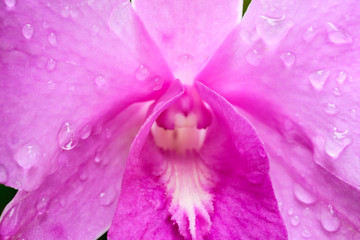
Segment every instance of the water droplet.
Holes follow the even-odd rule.
[[[358,116],[357,110],[356,109],[352,109],[351,112],[351,117],[353,120],[357,120]]]
[[[304,37],[305,42],[309,43],[310,42],[314,39],[317,33],[317,30],[316,30],[311,26],[306,29],[303,39]]]
[[[336,232],[339,228],[341,223],[339,219],[336,217],[336,213],[335,215],[334,212],[332,205],[328,205],[328,207],[323,207],[321,210],[321,214],[320,218],[321,224],[324,229],[329,232]]]
[[[51,80],[49,81],[48,82],[48,88],[52,90],[55,89],[55,83]]]
[[[350,34],[349,35],[346,31],[338,29],[334,24],[329,22],[328,25],[329,30],[328,33],[328,37],[329,41],[335,44],[340,44],[338,45],[345,44],[349,44],[353,43],[353,40]]]
[[[326,140],[324,149],[327,154],[334,159],[337,159],[339,156],[348,145],[352,142],[351,139],[345,137],[345,133],[340,139],[337,137],[341,135],[341,133],[334,133],[334,137]]]
[[[58,136],[58,143],[61,148],[65,150],[70,150],[74,148],[77,145],[78,141],[78,140],[72,127],[71,123],[67,122],[63,124],[59,131]]]
[[[295,217],[294,215],[291,219],[291,224],[294,226],[298,226],[300,222],[300,221],[299,217],[295,215]]]
[[[289,208],[288,212],[287,210],[288,214],[288,215],[292,215],[294,213],[294,209],[293,208]]]
[[[56,63],[56,61],[54,59],[50,58],[49,59],[47,63],[47,70],[49,71],[53,71],[55,67]]]
[[[188,54],[183,54],[185,55],[180,55],[177,60],[180,66],[186,66],[192,63],[194,59],[194,57],[193,56]]]
[[[20,166],[26,169],[30,168],[36,164],[39,160],[41,156],[40,152],[40,148],[38,144],[36,143],[28,143],[19,148],[16,152],[14,156],[15,159],[19,166]]]
[[[109,187],[109,188],[99,194],[99,200],[101,205],[103,206],[107,206],[111,205],[114,201],[116,197],[117,193],[113,187]]]
[[[48,36],[48,42],[53,46],[57,46],[57,39],[55,33],[51,32]]]
[[[252,65],[254,66],[258,66],[261,62],[263,58],[263,56],[255,49],[253,49],[253,50],[247,53],[246,58],[247,62]]]
[[[309,79],[309,80],[311,84],[314,88],[316,90],[321,91],[326,81],[330,74],[330,71],[323,70],[319,70],[319,71],[314,72],[310,74]]]
[[[342,91],[341,93],[340,89],[336,88],[334,88],[333,93],[334,95],[338,96],[342,95]]]
[[[33,35],[34,31],[34,29],[32,25],[30,24],[25,24],[22,29],[23,36],[27,39],[31,39]]]
[[[79,179],[82,181],[86,181],[89,177],[89,173],[87,168],[86,167],[82,168],[79,172]]]
[[[6,183],[8,180],[8,172],[6,168],[2,165],[0,163],[0,183]]]
[[[61,16],[65,18],[68,18],[70,14],[70,7],[71,6],[67,5],[61,10]]]
[[[344,71],[340,71],[336,77],[336,80],[339,84],[343,84],[346,79],[348,74],[346,74],[348,73]]]
[[[36,204],[36,209],[39,215],[40,214],[44,214],[48,209],[49,201],[48,197],[43,197],[39,198]]]
[[[92,36],[96,36],[97,35],[99,31],[99,27],[95,25],[93,25],[91,29],[91,34]]]
[[[325,107],[324,109],[326,113],[330,115],[334,115],[338,113],[339,111],[338,107],[334,104],[332,103],[328,103]]]
[[[154,91],[158,91],[158,90],[162,89],[164,82],[164,80],[159,76],[154,76],[152,79],[153,89]]]
[[[297,199],[298,200],[303,203],[308,205],[312,204],[316,202],[316,199],[314,195],[300,185],[296,183],[294,183],[293,188],[294,194]]]
[[[47,22],[43,20],[42,23],[42,25],[43,29],[47,30],[49,27],[49,26],[48,22]]]
[[[265,16],[260,16],[260,17],[256,25],[256,28],[257,32],[262,39],[268,44],[274,44],[279,42],[285,37],[289,30],[293,25],[293,22],[289,19],[284,16],[280,18],[272,18]]]
[[[280,57],[285,65],[285,66],[289,67],[293,66],[293,65],[296,61],[296,57],[294,53],[290,52],[282,53]]]
[[[306,229],[303,229],[302,233],[301,233],[304,239],[305,238],[310,238],[312,235],[310,231]]]
[[[100,154],[96,154],[95,159],[94,157],[94,162],[97,164],[99,164],[101,161],[102,160],[100,156],[98,155]]]
[[[102,75],[98,76],[95,78],[95,82],[98,87],[100,88],[104,87],[106,83],[106,79],[102,76],[100,76]]]
[[[149,77],[150,73],[149,69],[145,66],[144,65],[140,65],[140,67],[136,70],[135,75],[136,79],[140,80],[138,81],[143,81],[147,79]]]
[[[92,130],[92,126],[88,123],[87,125],[86,123],[80,131],[80,135],[81,139],[85,140],[86,139],[91,135]]]
[[[11,8],[15,7],[16,3],[16,0],[4,0],[5,5],[9,8]]]
[[[336,138],[341,139],[345,138],[349,131],[347,130],[342,131],[342,132],[337,130],[336,126],[334,129],[334,136],[335,134]]]

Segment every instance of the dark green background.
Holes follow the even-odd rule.
[[[16,190],[5,186],[1,184],[0,185],[0,212],[2,213],[3,210],[7,204],[13,198],[16,193]],[[251,1],[252,0],[244,0],[244,7],[243,14],[246,11],[248,6]],[[98,239],[100,240],[106,240],[107,238],[105,233],[103,236]]]

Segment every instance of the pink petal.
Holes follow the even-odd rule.
[[[359,85],[356,79],[360,73],[357,66],[359,47],[356,36],[360,32],[358,16],[359,7],[356,1],[341,2],[331,1],[326,2],[310,1],[269,1],[263,4],[259,1],[253,1],[240,27],[231,34],[198,79],[218,91],[233,103],[241,107],[255,125],[271,159],[271,173],[276,194],[282,206],[282,214],[290,236],[320,239],[359,238],[359,203],[360,198],[359,125],[358,109]]]
[[[77,140],[90,131],[94,124],[102,124],[131,103],[141,100],[158,97],[172,78],[158,51],[146,33],[141,22],[134,14],[128,1],[78,1],[72,4],[65,1],[19,1],[13,6],[12,1],[1,1],[0,34],[0,76],[1,80],[0,105],[0,182],[13,187],[29,191],[38,187],[46,176],[57,168],[56,155],[63,149],[69,150],[76,147]]]
[[[202,85],[198,85],[197,88],[201,96],[210,106],[215,113],[216,121],[208,130],[208,136],[203,148],[191,161],[203,161],[207,165],[211,166],[209,171],[216,173],[207,177],[216,185],[209,193],[214,196],[213,204],[213,211],[207,209],[209,216],[203,212],[197,212],[196,225],[196,239],[228,239],[235,238],[254,239],[266,236],[272,239],[286,239],[287,234],[281,218],[268,174],[268,162],[263,148],[252,127],[221,97]],[[175,160],[186,161],[181,155],[167,154],[156,146],[151,135],[147,135],[152,124],[160,112],[153,114],[152,122],[148,122],[140,132],[141,136],[134,141],[139,147],[133,148],[124,176],[121,196],[112,226],[109,232],[109,239],[177,239],[190,238],[191,224],[185,215],[180,214],[183,209],[173,210],[170,205],[171,196],[166,194],[164,186],[154,172],[161,163]],[[207,222],[209,219],[198,217],[206,215],[211,217],[211,223]],[[182,197],[191,198],[194,196],[188,195]],[[210,226],[210,230],[205,230]]]
[[[345,4],[332,2],[322,3],[315,1],[279,1],[275,4],[253,1],[241,25],[232,33],[198,79],[217,90],[231,101],[255,116],[268,125],[285,135],[293,129],[302,132],[306,137],[298,140],[312,151],[315,162],[342,180],[360,190],[360,159],[359,116],[360,106],[358,101],[360,84],[356,80],[360,73],[357,65],[360,48],[356,40],[360,32],[359,17],[359,6],[357,1],[350,1]]]
[[[1,218],[0,233],[0,239],[95,239],[103,234],[109,227],[114,214],[120,192],[122,175],[125,167],[127,155],[132,141],[144,120],[144,116],[141,105],[137,104],[126,109],[113,120],[104,125],[102,129],[85,140],[81,140],[76,148],[71,151],[62,151],[57,158],[60,166],[56,172],[46,178],[42,185],[37,189],[29,193],[20,190],[12,201],[6,208]],[[132,118],[131,122],[126,120]]]
[[[122,112],[87,139],[79,142],[78,147],[71,151],[64,151],[58,156],[59,168],[55,173],[47,177],[43,184],[36,190],[29,193],[21,190],[8,206],[1,219],[0,236],[6,237],[33,239],[95,239],[104,233],[109,227],[115,211],[121,187],[122,177],[131,143],[143,123],[148,105],[139,103],[131,106]],[[182,93],[182,88],[179,82],[175,82],[158,101],[156,107],[161,109],[168,105],[170,100]]]
[[[154,1],[136,0],[132,2],[135,10],[143,21],[150,35],[155,41],[160,48],[163,55],[167,61],[176,78],[187,84],[192,83],[194,78],[197,74],[223,41],[228,33],[233,29],[240,20],[242,16],[242,11],[243,1],[239,0],[217,1],[212,0],[190,1],[192,0],[176,1],[158,0]]]

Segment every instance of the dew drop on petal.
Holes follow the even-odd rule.
[[[5,5],[9,8],[11,8],[15,7],[16,3],[16,0],[4,0]]]
[[[293,191],[295,196],[297,200],[303,203],[308,205],[312,204],[316,202],[316,197],[311,193],[300,185],[296,183],[294,183],[293,187]]]
[[[286,52],[286,53],[281,54],[280,58],[281,58],[283,62],[286,67],[290,67],[293,66],[296,61],[296,57],[294,53],[290,52]]]
[[[71,6],[67,5],[60,11],[62,12],[60,12],[62,17],[67,18],[69,17],[70,13],[70,7]]]
[[[155,91],[159,91],[158,90],[162,89],[164,82],[164,80],[159,76],[154,76],[152,79],[152,87],[153,85],[152,89]]]
[[[253,49],[253,50],[247,53],[246,58],[247,62],[252,65],[254,66],[258,66],[261,62],[263,58],[263,56],[255,49]]]
[[[324,149],[327,154],[334,159],[337,159],[339,156],[348,145],[352,143],[351,139],[348,138],[338,139],[335,134],[335,138],[331,138],[326,140]]]
[[[33,35],[34,31],[34,29],[32,25],[30,24],[25,24],[22,29],[23,36],[27,39],[31,39]]]
[[[114,201],[116,197],[117,193],[115,189],[113,187],[109,187],[109,188],[99,194],[99,201],[102,206],[107,206],[111,205]]]
[[[346,79],[348,74],[347,73],[346,71],[341,71],[337,74],[336,79],[336,80],[339,84],[343,84]]]
[[[328,36],[329,41],[333,43],[338,45],[345,44],[349,44],[353,43],[353,40],[350,34],[343,30],[338,29],[334,24],[329,22],[328,25],[329,29]]]
[[[256,24],[256,29],[259,36],[268,44],[274,44],[279,42],[285,37],[289,30],[293,25],[293,22],[289,19],[287,17],[283,16],[280,18],[275,18],[264,16],[260,16]]]
[[[106,79],[102,76],[100,75],[96,77],[95,78],[95,84],[100,88],[104,87],[106,83]]]
[[[289,208],[288,212],[287,210],[288,215],[291,215],[289,216],[293,215],[294,211],[294,209],[293,208]]]
[[[298,226],[300,222],[300,218],[296,215],[292,217],[290,221],[291,221],[292,226]]]
[[[335,232],[339,229],[340,225],[340,221],[339,218],[337,218],[335,213],[334,212],[332,205],[328,205],[328,207],[324,207],[321,209],[321,213],[320,218],[321,224],[324,229],[329,232]]]
[[[326,104],[326,105],[324,109],[325,112],[330,115],[334,115],[338,113],[339,111],[338,107],[334,104],[333,103],[330,103]]]
[[[311,26],[306,29],[303,39],[304,37],[305,42],[309,43],[310,42],[314,39],[317,33],[317,30],[313,29],[315,28]]]
[[[67,122],[65,122],[61,127],[58,134],[58,143],[61,148],[65,150],[70,150],[74,148],[77,144],[78,140],[72,127],[71,123]]]
[[[334,88],[333,93],[335,96],[339,96],[343,94],[342,93],[339,88]]]
[[[312,237],[312,233],[308,230],[307,229],[303,229],[303,231],[301,233],[304,239],[305,237],[306,239]]]
[[[52,90],[55,89],[55,83],[54,83],[52,80],[48,81],[47,85],[48,83],[48,88]]]
[[[86,181],[89,177],[89,173],[87,168],[86,167],[82,168],[79,172],[79,179],[82,181]]]
[[[84,140],[88,138],[91,134],[92,130],[92,126],[88,123],[89,124],[85,124],[80,131],[80,138]]]
[[[49,71],[53,71],[55,67],[56,63],[56,61],[54,59],[50,58],[49,59],[47,63],[47,70]]]
[[[40,198],[39,198],[36,204],[36,209],[38,213],[38,214],[42,214],[46,212],[48,210],[49,200],[47,197],[42,197]]]
[[[330,71],[324,70],[320,70],[315,72],[314,72],[309,75],[309,80],[311,84],[314,88],[315,90],[320,91],[321,91],[326,81],[330,74]]]
[[[52,46],[56,46],[57,45],[57,41],[55,33],[51,32],[48,36],[48,41]]]
[[[149,69],[145,66],[144,65],[140,65],[138,69],[136,70],[135,75],[136,79],[140,81],[144,81],[145,80],[149,77],[150,73]]]
[[[0,183],[6,183],[8,180],[8,172],[6,168],[2,165],[0,163]]]
[[[39,160],[41,156],[40,149],[39,145],[36,143],[29,143],[27,144],[26,144],[21,147],[15,152],[14,157],[19,166],[21,166],[23,168],[27,169],[35,165]]]

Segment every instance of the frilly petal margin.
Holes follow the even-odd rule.
[[[240,116],[233,107],[220,96],[201,84],[197,84],[198,93],[209,105],[215,113],[216,122],[209,127],[208,134],[202,150],[191,160],[196,161],[203,161],[215,174],[207,176],[215,185],[210,192],[214,195],[213,206],[213,212],[210,211],[211,227],[204,236],[196,234],[198,239],[231,239],[235,238],[248,239],[261,239],[265,236],[269,239],[287,239],[287,233],[279,212],[277,203],[272,188],[268,172],[269,168],[267,158],[261,143],[254,130],[245,119]],[[113,222],[108,235],[109,239],[183,239],[179,232],[188,229],[175,224],[174,218],[180,216],[171,216],[169,206],[172,196],[165,193],[165,186],[160,182],[156,172],[159,164],[179,158],[161,150],[156,146],[151,135],[147,135],[153,122],[148,122],[140,132],[144,133],[137,139],[138,145],[131,153],[124,175],[122,191]],[[197,230],[205,225],[202,218],[196,218]],[[185,218],[182,222],[185,226],[190,225]]]
[[[220,45],[231,30],[238,24],[242,17],[243,0],[229,0],[225,1],[211,0],[200,0],[196,1],[186,0],[179,1],[157,0],[153,1],[141,0],[134,0],[132,3],[136,12],[143,21],[147,30],[158,46],[169,65],[176,78],[178,78],[183,82],[192,82],[195,77]]]
[[[78,146],[71,151],[64,151],[58,156],[59,168],[55,173],[47,177],[43,184],[37,190],[30,192],[20,191],[6,208],[1,219],[0,234],[4,239],[54,239],[95,239],[103,234],[109,227],[113,217],[122,186],[122,178],[131,143],[144,122],[148,105],[137,103],[124,110],[112,120],[105,124],[102,128],[87,139],[79,142]],[[184,91],[178,82],[174,82],[164,95],[156,103],[156,108],[161,109]]]
[[[62,149],[69,150],[75,147],[78,141],[87,136],[96,123],[101,125],[124,108],[137,101],[159,97],[172,78],[171,74],[145,30],[141,22],[134,13],[129,2],[112,0],[100,1],[78,1],[71,3],[67,1],[27,1],[0,1],[0,113],[0,183],[19,189],[30,191],[36,189],[47,175],[55,171],[58,166],[56,157]]]
[[[360,213],[359,203],[360,191],[359,129],[360,124],[359,111],[359,58],[360,54],[359,35],[359,6],[357,1],[261,1],[253,0],[240,26],[233,31],[197,79],[217,91],[243,110],[243,114],[255,125],[260,137],[264,142],[269,155],[274,189],[281,206],[283,216],[290,236],[321,239],[359,239]]]

